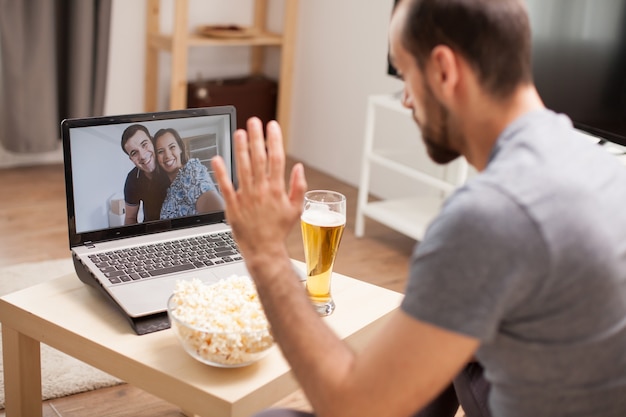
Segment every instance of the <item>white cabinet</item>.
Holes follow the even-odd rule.
[[[468,173],[468,165],[463,157],[450,164],[439,170],[440,176],[419,168],[416,155],[419,150],[418,144],[408,147],[380,146],[376,140],[377,113],[382,109],[390,110],[410,119],[412,114],[409,109],[404,108],[396,95],[372,95],[368,100],[363,153],[357,207],[355,233],[358,238],[364,235],[365,217],[373,219],[416,240],[421,240],[428,225],[437,214],[444,200],[449,194],[466,180]],[[376,199],[370,196],[371,175],[374,164],[414,181],[422,187],[426,187],[435,191],[411,196],[387,199]]]

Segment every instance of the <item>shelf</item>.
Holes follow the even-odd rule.
[[[427,173],[417,170],[411,163],[415,163],[416,157],[416,153],[414,149],[398,150],[376,150],[369,153],[367,157],[369,161],[375,163],[388,169],[441,190],[449,194],[456,188],[456,185]]]
[[[404,199],[395,199],[370,202],[363,207],[362,214],[375,220],[380,223],[416,240],[421,240],[425,233],[426,229],[430,223],[436,216],[440,209],[442,204],[442,199],[434,197],[415,197]]]
[[[232,46],[280,46],[283,42],[282,36],[278,34],[267,32],[260,32],[259,34],[246,38],[233,38],[229,39],[221,38],[212,38],[200,35],[191,35],[188,41],[191,46],[207,46],[211,45]]]
[[[187,37],[187,45],[191,47],[195,46],[199,47],[206,46],[281,46],[283,42],[281,35],[266,32],[251,37],[226,39],[222,38],[212,38],[205,36],[192,34]],[[166,51],[171,52],[174,41],[172,35],[152,34],[148,40],[149,46],[155,48]]]

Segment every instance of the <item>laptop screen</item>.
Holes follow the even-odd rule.
[[[209,162],[214,155],[222,155],[234,181],[232,142],[236,116],[233,106],[215,107],[143,114],[64,120],[62,126],[70,246],[138,235],[224,221],[223,202]]]

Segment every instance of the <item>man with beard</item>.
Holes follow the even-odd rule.
[[[169,185],[167,177],[159,172],[154,146],[149,131],[144,125],[134,124],[124,130],[121,140],[121,147],[136,166],[128,173],[124,188],[125,208],[125,225],[138,223],[140,204],[143,201],[143,221],[159,220],[162,205]]]
[[[274,335],[317,416],[409,416],[423,409],[448,388],[455,377],[477,357],[490,384],[488,412],[498,417],[626,416],[626,212],[626,170],[617,160],[577,132],[568,118],[546,109],[532,82],[530,27],[523,0],[402,0],[394,12],[389,33],[391,59],[405,83],[403,103],[412,111],[432,159],[443,164],[463,155],[480,173],[456,191],[447,201],[412,255],[409,279],[401,307],[391,315],[385,326],[360,353],[355,353],[328,328],[312,308],[288,256],[284,239],[299,220],[306,183],[301,163],[293,167],[287,192],[284,180],[285,159],[280,129],[275,121],[268,124],[266,142],[259,119],[251,119],[235,136],[239,188],[234,190],[222,160],[214,159],[214,167],[226,204],[226,215],[255,284]],[[261,415],[307,415],[293,411],[272,410]]]

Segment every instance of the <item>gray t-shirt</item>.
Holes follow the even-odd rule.
[[[486,377],[492,384],[490,406],[495,417],[626,416],[626,169],[611,155],[573,129],[570,120],[546,109],[526,114],[509,125],[498,139],[487,168],[451,196],[413,253],[410,276],[402,309],[415,318],[480,339],[481,345],[476,356],[484,367]]]

